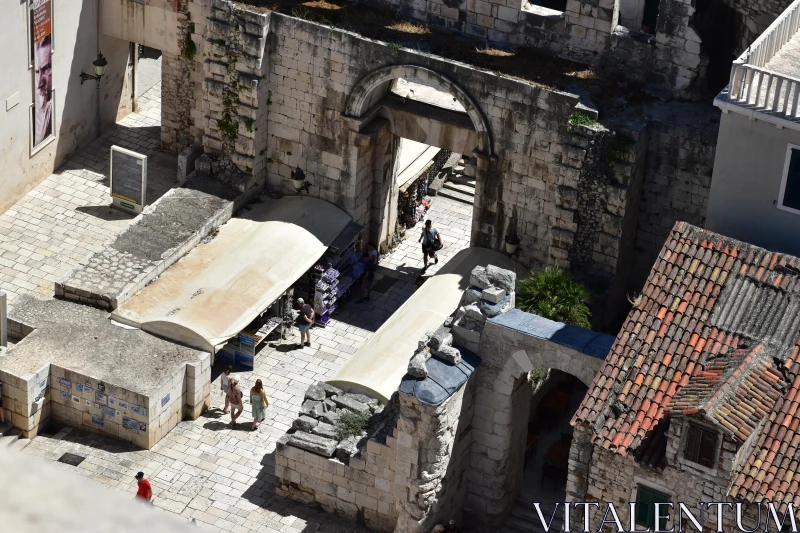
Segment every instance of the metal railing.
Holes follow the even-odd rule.
[[[728,90],[728,97],[731,102],[751,107],[760,111],[771,112],[792,120],[797,119],[798,104],[800,103],[800,79],[780,74],[764,68],[786,43],[793,38],[800,28],[800,0],[795,0],[732,65]]]

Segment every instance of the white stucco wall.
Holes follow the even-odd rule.
[[[71,0],[67,2],[55,0],[53,4],[53,28],[54,52],[52,58],[53,87],[55,94],[55,115],[56,139],[31,157],[30,144],[29,107],[33,100],[33,71],[29,68],[28,53],[27,4],[19,1],[3,2],[0,6],[0,111],[0,214],[6,210],[64,162],[67,157],[97,136],[98,103],[101,114],[101,123],[107,125],[114,122],[125,85],[124,81],[128,60],[128,42],[105,37],[98,42],[96,0]],[[80,85],[80,69],[93,74],[92,62],[97,58],[98,44],[109,62],[105,76],[99,84],[93,81]]]
[[[721,119],[706,221],[707,229],[747,242],[796,255],[800,254],[800,215],[777,208],[777,203],[779,196],[788,144],[800,145],[800,131],[786,128],[780,130],[773,124],[757,120],[753,121],[741,114],[731,112],[721,115]]]

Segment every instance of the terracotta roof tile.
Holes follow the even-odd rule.
[[[671,417],[702,416],[741,443],[752,435],[758,442],[732,477],[730,496],[755,501],[769,497],[793,502],[800,508],[800,475],[793,474],[800,466],[800,259],[767,251],[678,221],[667,240],[642,291],[642,301],[630,313],[606,361],[572,420],[594,427],[593,442],[621,454],[633,454],[636,460],[657,468],[666,467],[666,441]],[[615,403],[623,409],[610,409]]]

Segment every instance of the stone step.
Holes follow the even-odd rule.
[[[475,192],[475,187],[462,183],[451,181],[449,181],[444,184],[444,189],[448,189],[467,194],[474,196]]]
[[[19,438],[17,440],[8,446],[8,448],[17,452],[21,451],[25,448],[31,443],[31,439]]]
[[[0,448],[4,448],[9,446],[15,443],[20,438],[21,432],[17,429],[11,427],[4,430],[0,438]]]
[[[467,176],[463,174],[458,174],[460,175],[455,175],[448,177],[448,182],[458,183],[470,186],[474,189],[476,185],[476,181],[474,178]]]
[[[448,198],[468,204],[473,205],[474,203],[474,195],[467,194],[462,192],[447,188],[443,188],[439,191],[438,196]]]

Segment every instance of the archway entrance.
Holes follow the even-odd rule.
[[[588,390],[587,386],[571,374],[555,369],[539,367],[528,373],[532,391],[527,422],[527,431],[524,435],[525,453],[522,470],[522,479],[519,496],[506,522],[506,527],[526,531],[534,524],[538,524],[538,517],[532,503],[539,502],[546,517],[554,516],[555,503],[566,501],[566,487],[569,456],[573,430],[570,421]],[[556,530],[562,527],[563,516],[556,513],[553,526]],[[516,424],[526,422],[524,418]]]
[[[370,211],[365,221],[370,229],[370,239],[384,251],[398,244],[398,235],[409,229],[415,237],[425,205],[435,195],[429,189],[437,178],[443,183],[447,175],[458,173],[471,176],[468,184],[451,185],[450,189],[463,189],[451,194],[468,207],[468,219],[458,232],[460,238],[466,232],[471,237],[458,242],[459,246],[471,245],[472,221],[475,217],[474,198],[480,190],[483,174],[493,150],[488,124],[472,98],[451,80],[426,68],[412,65],[397,65],[376,70],[364,77],[349,96],[346,106],[345,120],[355,134],[358,156],[355,162],[356,188],[353,192],[356,199],[355,218],[360,218],[363,211]],[[414,150],[424,154],[423,160],[417,160]],[[445,243],[455,244],[452,236]],[[413,201],[414,205],[398,205]],[[448,251],[458,251],[452,245]]]

